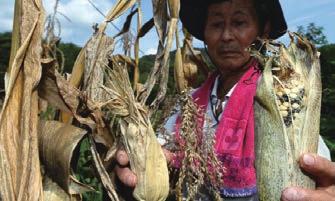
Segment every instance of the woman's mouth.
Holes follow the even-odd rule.
[[[241,52],[235,51],[223,51],[219,53],[224,57],[235,57],[241,54],[239,53]]]

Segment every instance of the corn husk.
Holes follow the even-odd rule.
[[[281,44],[273,44],[267,43],[267,49],[271,51],[271,55],[268,57],[261,56],[261,61],[265,61],[265,66],[262,78],[258,86],[255,104],[256,148],[256,159],[257,177],[260,199],[264,201],[279,200],[283,189],[290,186],[297,186],[314,189],[316,184],[307,176],[302,173],[297,162],[302,153],[316,153],[319,136],[319,128],[321,96],[320,67],[319,58],[319,54],[314,46],[306,39],[295,34],[291,34],[291,42],[288,48]]]
[[[130,158],[130,166],[137,176],[138,182],[134,190],[133,195],[137,200],[165,200],[169,191],[169,180],[166,160],[160,145],[157,140],[153,129],[150,122],[147,109],[136,100],[132,90],[127,71],[118,61],[112,59],[113,66],[109,68],[106,68],[106,83],[104,88],[111,97],[110,103],[106,104],[106,108],[121,117],[119,121],[123,144]]]
[[[10,64],[7,73],[9,79],[6,88],[6,95],[0,118],[0,182],[1,180],[0,194],[2,200],[15,201],[29,200],[32,201],[43,200],[42,178],[40,170],[40,163],[39,159],[37,134],[38,116],[38,96],[36,86],[39,82],[41,74],[40,56],[41,50],[41,39],[44,16],[44,12],[41,1],[37,0],[16,0],[15,7],[14,27],[12,38],[12,46]]]

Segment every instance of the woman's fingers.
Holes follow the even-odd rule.
[[[133,171],[129,168],[129,158],[127,152],[123,150],[118,150],[116,154],[116,156],[117,164],[115,168],[115,172],[121,182],[125,185],[129,187],[135,187],[137,183],[137,177]],[[171,161],[173,157],[173,153],[165,149],[163,149],[163,152],[166,158],[167,162]]]
[[[116,165],[115,170],[116,174],[120,180],[123,184],[129,187],[135,187],[137,183],[137,176],[129,169],[131,168],[125,167],[121,167],[118,165]]]
[[[299,163],[300,163],[301,168],[306,172],[311,175],[316,182],[318,187],[328,187],[332,185],[335,185],[335,163],[315,154],[304,154],[300,159]]]
[[[299,163],[302,169],[306,172],[316,181],[317,185],[317,190],[307,189],[296,187],[291,187],[284,190],[282,194],[281,201],[315,201],[313,200],[321,201],[335,201],[335,164],[328,160],[315,154],[305,154],[300,158]]]
[[[129,158],[127,153],[125,152],[127,151],[122,150],[118,150],[116,154],[116,158],[117,162],[120,166],[127,166],[129,163]]]
[[[135,187],[137,182],[137,178],[134,172],[133,173],[129,167],[128,168],[129,162],[129,158],[127,153],[123,150],[118,150],[116,154],[116,159],[118,164],[116,165],[115,170],[116,174],[121,182],[125,185],[129,187]]]

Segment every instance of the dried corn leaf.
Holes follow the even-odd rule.
[[[139,38],[143,37],[151,30],[154,25],[154,18],[152,18],[146,22],[141,28],[138,33],[137,38]]]
[[[83,89],[87,94],[90,99],[95,102],[103,102],[107,100],[106,94],[104,92],[101,87],[103,85],[103,81],[104,72],[103,68],[108,62],[107,55],[111,54],[114,50],[114,40],[106,35],[100,33],[93,36],[88,43],[86,47],[85,58],[85,65],[84,76]]]
[[[133,11],[127,16],[126,21],[123,26],[123,27],[119,33],[115,36],[115,38],[129,31],[132,19],[132,18],[138,11],[138,9],[136,9]]]
[[[45,176],[44,175],[43,183],[44,201],[71,201],[71,196],[66,193],[58,184],[52,181],[49,177]]]
[[[281,192],[285,187],[294,186],[299,186],[307,188],[314,188],[315,184],[312,180],[301,172],[297,162],[301,154],[306,153],[315,153],[318,145],[321,95],[320,69],[319,54],[313,45],[306,39],[296,35],[291,35],[292,39],[290,46],[287,48],[280,44],[274,46],[268,44],[268,49],[273,51],[269,57],[265,57],[266,64],[264,69],[263,76],[258,85],[257,94],[255,105],[256,131],[257,135],[256,144],[256,154],[257,177],[260,196],[260,200],[280,200]],[[278,45],[281,47],[276,49]]]
[[[57,108],[60,109],[65,109],[71,112],[74,117],[81,123],[90,127],[90,128],[95,134],[94,139],[104,144],[108,147],[108,145],[113,145],[114,140],[105,132],[106,128],[102,119],[101,114],[96,106],[93,102],[88,99],[83,100],[84,98],[79,90],[75,87],[70,84],[61,76],[56,72],[51,69],[48,69],[43,72],[43,77],[42,82],[40,86],[41,96],[46,99],[49,103],[53,105],[57,105],[56,101],[62,101],[62,105],[67,108]],[[100,158],[97,152],[92,145],[91,149],[94,159],[96,168],[97,168],[100,178],[108,194],[113,201],[117,201],[118,199],[117,195],[113,186],[104,168]],[[85,111],[86,116],[90,117],[84,117],[80,116],[80,111],[79,104],[80,102]],[[53,93],[51,96],[44,93],[46,90],[43,86],[51,86],[53,90],[47,90]],[[56,97],[58,99],[52,98],[49,97]]]
[[[10,201],[33,200],[35,201],[43,199],[42,181],[40,168],[37,139],[38,111],[38,96],[36,86],[40,80],[41,72],[40,59],[41,41],[44,13],[41,1],[37,0],[17,0],[15,6],[14,30],[12,38],[13,46],[11,53],[11,65],[8,71],[9,79],[3,108],[1,112],[0,123],[0,180],[2,184],[0,189],[1,199]]]
[[[109,175],[106,170],[101,159],[97,150],[94,142],[91,136],[89,138],[91,146],[90,147],[92,153],[93,159],[95,163],[95,166],[100,176],[100,178],[104,187],[106,190],[109,197],[112,201],[119,201],[119,199],[114,186]]]
[[[111,21],[118,17],[135,4],[136,0],[128,0],[130,1],[118,0],[115,5],[109,12],[106,17],[105,21],[100,25],[98,30],[92,37],[88,42],[85,47],[85,62],[84,83],[83,89],[88,92],[88,96],[94,101],[98,101],[107,100],[104,96],[103,92],[100,87],[103,83],[101,66],[106,64],[107,60],[106,61],[107,55],[111,54],[114,50],[114,41],[111,37],[106,36],[104,32],[107,26],[107,22]]]
[[[158,43],[158,49],[155,60],[154,66],[150,73],[149,77],[146,82],[142,90],[137,93],[137,99],[143,104],[146,102],[157,80],[160,75],[160,84],[159,82],[160,89],[154,101],[150,105],[151,113],[156,110],[158,106],[164,98],[167,90],[168,75],[169,69],[168,61],[172,44],[177,28],[178,18],[170,19],[169,27],[166,40],[166,43]]]
[[[167,0],[152,0],[153,8],[154,23],[159,37],[159,41],[161,44],[165,44],[164,43],[166,36],[167,25],[168,17]]]
[[[78,55],[74,64],[69,82],[72,85],[78,88],[79,88],[81,83],[83,79],[85,66],[85,52],[86,46],[83,48],[82,48]],[[72,121],[72,116],[69,112],[61,111],[60,116],[60,120],[65,123],[71,123]]]
[[[111,9],[107,15],[106,20],[108,22],[112,21],[121,15],[127,10],[133,6],[136,2],[136,0],[118,0],[113,8]]]
[[[46,100],[52,105],[58,109],[67,113],[71,113],[71,108],[65,103],[60,94],[57,85],[55,76],[52,76],[52,73],[48,73],[48,71],[52,69],[53,65],[53,63],[52,65],[53,60],[48,63],[46,63],[42,64],[43,68],[43,75],[39,85],[39,96],[45,100]]]
[[[114,144],[114,139],[106,131],[106,127],[102,118],[102,114],[99,110],[99,105],[92,102],[85,94],[81,92],[75,87],[70,84],[60,75],[55,71],[51,69],[46,69],[43,71],[43,75],[39,89],[40,97],[48,101],[48,103],[56,107],[62,111],[66,111],[76,118],[77,121],[90,127],[93,131],[97,131],[95,138],[101,143],[109,147]]]
[[[112,59],[116,61],[124,64],[128,67],[133,68],[135,65],[135,63],[133,59],[124,55],[122,55],[116,54],[118,55],[114,55],[113,54]]]
[[[57,121],[39,121],[39,147],[41,159],[44,165],[45,170],[49,177],[63,188],[69,195],[76,194],[80,194],[88,191],[92,191],[93,189],[81,184],[71,177],[71,163],[73,156],[75,150],[78,145],[87,132],[87,131],[70,125],[61,123]]]
[[[164,50],[164,56],[160,59],[162,60],[155,61],[155,65],[158,61],[161,69],[161,73],[160,84],[159,82],[160,89],[155,99],[151,104],[150,107],[152,111],[155,111],[159,105],[163,100],[165,96],[167,89],[168,76],[169,68],[168,61],[172,44],[174,38],[174,34],[176,33],[178,21],[178,18],[172,18],[170,21],[166,44]]]
[[[44,201],[81,201],[82,199],[80,194],[74,194],[70,195],[64,191],[61,187],[46,175],[44,175],[43,181],[43,185]],[[76,192],[85,192],[88,190],[86,185],[84,185],[84,189],[78,189],[77,188]],[[81,188],[82,184],[75,184]],[[90,188],[89,188],[90,191],[95,190]]]
[[[154,101],[150,105],[150,115],[156,110],[158,106],[163,100],[165,96],[167,89],[168,76],[169,68],[168,61],[173,40],[177,29],[178,19],[178,15],[171,15],[174,14],[179,13],[179,1],[171,1],[169,5],[171,17],[169,21],[169,28],[166,34],[166,29],[168,20],[167,11],[167,0],[153,0],[153,4],[155,25],[160,39],[156,56],[154,66],[144,86],[141,91],[137,91],[137,98],[143,105],[147,100],[154,86],[159,78],[160,78],[159,84],[160,88],[156,97]]]

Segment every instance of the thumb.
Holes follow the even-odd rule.
[[[287,188],[282,192],[281,201],[317,201],[315,200],[322,201],[334,201],[335,199],[335,198],[326,191],[324,190],[313,190],[296,187],[289,187],[291,188]]]

